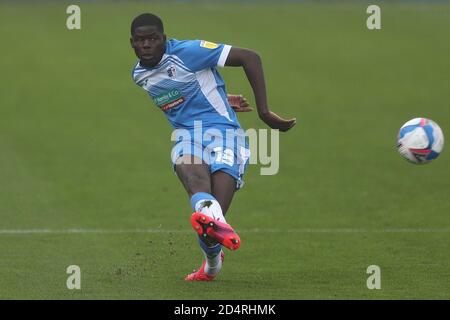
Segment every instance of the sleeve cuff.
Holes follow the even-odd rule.
[[[224,47],[223,48],[217,64],[217,66],[222,67],[224,67],[228,56],[231,49],[231,46],[229,45],[224,45]]]

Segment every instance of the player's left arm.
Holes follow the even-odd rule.
[[[296,118],[285,119],[270,111],[267,102],[267,98],[265,82],[261,58],[257,53],[251,50],[237,47],[232,47],[226,59],[225,66],[236,66],[243,67],[247,77],[252,87],[254,93],[258,114],[261,120],[262,120],[270,127],[274,129],[278,129],[281,131],[287,131],[296,124]]]

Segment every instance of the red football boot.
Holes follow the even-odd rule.
[[[227,248],[231,250],[237,250],[240,246],[241,243],[239,235],[237,234],[229,224],[215,220],[212,218],[200,212],[194,212],[191,217],[191,224],[195,231],[202,237],[206,237],[208,236],[215,240]]]
[[[208,275],[204,270],[206,264],[206,260],[204,260],[201,267],[198,271],[194,271],[194,272],[186,276],[185,279],[187,281],[213,281],[216,276],[217,275],[214,276]],[[224,258],[224,254],[222,250],[221,253],[221,258],[223,264]]]

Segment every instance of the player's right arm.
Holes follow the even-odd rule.
[[[296,118],[289,119],[285,119],[270,111],[267,102],[267,98],[264,75],[260,56],[255,52],[251,50],[237,47],[232,47],[225,62],[225,66],[238,66],[243,67],[249,82],[251,85],[254,93],[256,105],[259,117],[263,121],[270,127],[274,129],[278,129],[281,131],[286,131],[293,127],[296,123]]]

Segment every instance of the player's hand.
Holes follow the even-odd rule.
[[[296,118],[286,119],[282,118],[273,112],[269,111],[268,112],[261,114],[260,113],[260,117],[270,128],[275,129],[279,129],[280,131],[285,132],[295,126],[296,122]]]
[[[229,103],[235,112],[250,112],[254,109],[250,107],[248,103],[246,98],[241,95],[232,94],[228,94],[227,97]]]

